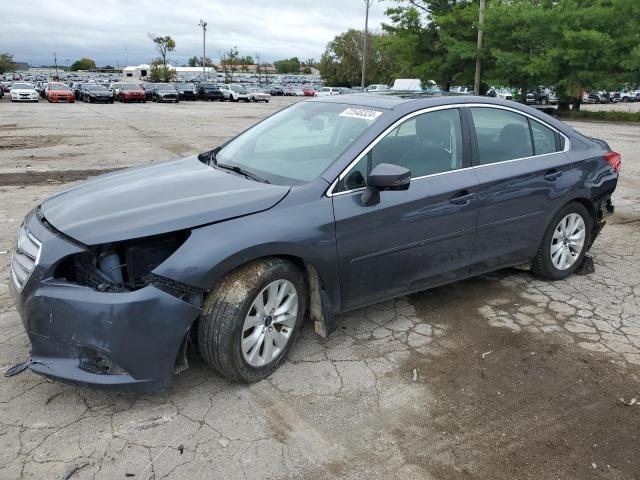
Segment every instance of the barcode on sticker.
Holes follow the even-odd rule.
[[[374,110],[359,108],[353,108],[351,107],[344,110],[339,116],[344,117],[354,118],[373,121],[379,117],[382,113],[382,112]]]

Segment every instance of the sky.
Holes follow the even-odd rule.
[[[53,52],[57,53],[58,65],[67,65],[82,57],[93,58],[99,67],[108,64],[115,66],[134,65],[148,62],[157,55],[147,34],[170,35],[176,42],[176,49],[169,56],[174,63],[185,64],[190,56],[202,56],[202,29],[197,25],[202,17],[208,23],[206,45],[208,57],[217,60],[221,52],[237,45],[241,55],[260,55],[263,62],[296,56],[303,61],[309,58],[319,59],[328,43],[333,37],[350,28],[364,29],[365,0],[146,0],[32,0],[27,2],[17,1],[3,2],[2,15],[3,25],[0,29],[0,51],[14,54],[14,60],[27,62],[32,65],[53,64]],[[374,0],[370,11],[369,24],[373,31],[385,20],[384,11],[394,0]]]

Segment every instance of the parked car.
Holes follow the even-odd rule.
[[[304,96],[314,96],[316,92],[316,89],[313,87],[305,87],[303,90]]]
[[[383,84],[373,84],[366,87],[365,92],[378,92],[390,90],[388,86]]]
[[[453,96],[410,99],[393,96],[357,95],[313,99],[282,110],[222,145],[197,156],[125,170],[91,179],[44,200],[27,215],[18,232],[17,247],[12,256],[9,287],[31,343],[30,370],[42,375],[74,384],[142,391],[168,387],[176,371],[184,368],[187,350],[194,341],[205,362],[228,379],[250,382],[268,377],[285,359],[307,314],[324,337],[334,329],[336,314],[497,269],[530,263],[533,274],[552,281],[566,278],[578,268],[613,208],[611,197],[618,179],[622,158],[603,141],[584,136],[557,120],[525,105],[482,97]]]
[[[248,91],[250,98],[250,100],[254,102],[258,102],[263,101],[266,103],[268,103],[271,97],[271,95],[263,90],[258,88],[252,88]]]
[[[537,104],[542,105],[553,104],[557,103],[557,98],[554,92],[549,89],[544,89],[538,88],[528,92],[526,96],[526,104]]]
[[[39,101],[39,95],[35,88],[34,84],[26,82],[14,82],[11,86],[10,93],[10,97],[12,102],[20,101],[37,102]]]
[[[76,82],[72,88],[74,95],[75,99],[78,100],[82,100],[82,93],[83,87],[85,84],[81,82]]]
[[[281,86],[273,85],[272,87],[271,85],[269,92],[271,96],[283,96],[285,95],[285,91],[284,90]]]
[[[212,101],[217,100],[222,101],[226,100],[221,90],[219,85],[210,83],[199,84],[198,91],[198,98],[202,100],[208,101]]]
[[[164,83],[156,83],[153,88],[151,98],[152,96],[152,101],[160,103],[172,101],[179,104],[179,93],[173,85]]]
[[[178,83],[174,85],[178,92],[180,100],[188,100],[195,101],[197,98],[197,91],[195,85],[191,83]]]
[[[314,97],[320,97],[338,95],[340,94],[340,89],[337,87],[323,87],[319,89],[315,93]]]
[[[148,82],[144,84],[143,83],[142,87],[145,92],[145,99],[148,101],[152,100],[153,94],[153,88],[154,90],[156,84],[154,83]]]
[[[115,94],[117,100],[121,102],[139,102],[146,103],[146,94],[139,84],[129,83],[120,83],[118,86],[117,94]]]
[[[422,91],[423,89],[422,81],[419,79],[396,79],[391,89],[395,91]]]
[[[50,102],[62,102],[75,103],[75,97],[73,92],[69,86],[63,83],[56,82],[48,83],[47,94],[47,100]]]
[[[113,92],[106,87],[102,85],[98,84],[84,84],[82,91],[82,98],[84,102],[93,103],[114,103],[114,96]]]
[[[634,93],[627,91],[621,91],[615,93],[613,98],[614,102],[621,102],[625,103],[630,102],[635,102],[637,97],[636,97],[635,93]]]
[[[503,88],[498,88],[492,87],[487,91],[486,96],[500,99],[505,100],[513,100],[513,93],[509,89]]]
[[[245,88],[241,85],[237,84],[231,84],[229,85],[225,84],[220,87],[220,90],[226,100],[237,102],[241,100],[248,102],[250,101],[250,97],[248,93]]]

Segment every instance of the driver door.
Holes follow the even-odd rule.
[[[350,309],[425,288],[464,275],[470,265],[478,212],[477,199],[478,181],[474,171],[470,167],[470,149],[467,137],[463,138],[461,117],[458,109],[452,108],[417,115],[405,121],[365,152],[355,166],[341,177],[332,195],[334,212],[343,309]],[[383,191],[377,204],[365,207],[361,198],[369,172],[379,163],[397,164],[410,169],[412,179],[407,191]]]

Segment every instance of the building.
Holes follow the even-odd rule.
[[[150,75],[151,67],[149,64],[141,64],[137,66],[127,66],[122,70],[123,78],[132,78],[144,80]],[[170,68],[174,69],[178,78],[193,78],[202,76],[203,68],[201,67],[178,67],[170,65],[166,66]],[[211,67],[205,67],[205,72],[208,78],[216,78],[217,73],[215,69]]]

